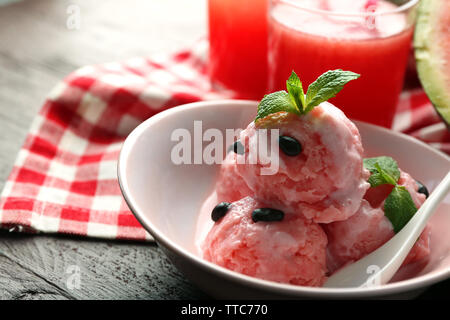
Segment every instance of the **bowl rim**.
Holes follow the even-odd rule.
[[[187,109],[202,109],[217,105],[226,104],[248,106],[256,106],[257,101],[249,100],[238,100],[224,99],[220,100],[203,101],[184,104],[163,111],[145,120],[132,131],[125,140],[120,151],[117,168],[117,172],[120,189],[127,204],[136,218],[153,237],[155,241],[183,258],[188,260],[202,270],[224,278],[229,281],[242,284],[268,292],[272,292],[292,296],[298,295],[300,297],[308,296],[312,298],[360,298],[381,296],[400,293],[417,289],[421,289],[445,279],[450,278],[450,267],[433,273],[376,287],[354,288],[335,288],[299,286],[274,282],[249,276],[232,271],[205,260],[175,243],[153,224],[144,214],[140,213],[132,195],[126,176],[127,158],[135,143],[143,133],[163,118],[168,117]],[[367,127],[372,130],[379,131],[385,134],[393,135],[420,145],[437,156],[450,163],[450,158],[446,155],[421,141],[410,136],[375,125],[360,121],[352,120],[359,126]]]

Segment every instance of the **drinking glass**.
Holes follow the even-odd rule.
[[[408,58],[411,48],[414,22],[418,0],[271,0],[268,19],[269,31],[269,46],[268,50],[269,68],[269,91],[284,90],[286,81],[293,70],[298,74],[305,88],[326,70],[341,69],[355,72],[361,75],[359,79],[352,81],[334,98],[329,101],[345,112],[348,117],[391,128],[399,95],[402,89]]]
[[[209,54],[209,73],[213,86],[217,89],[228,89],[235,92],[235,97],[260,100],[266,91],[267,83],[267,22],[268,0],[208,0],[209,34],[210,49]]]

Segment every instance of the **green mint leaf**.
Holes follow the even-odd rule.
[[[301,81],[297,75],[293,70],[291,74],[291,75],[287,81],[286,80],[286,84],[287,90],[292,101],[296,106],[300,113],[304,113],[303,112],[305,108],[305,97]]]
[[[331,70],[326,72],[317,78],[317,80],[310,84],[307,91],[306,98],[306,103],[305,114],[311,110],[316,106],[325,101],[335,96],[349,81],[357,79],[361,75],[348,71],[344,71],[340,69],[335,70]]]
[[[269,115],[275,113],[282,111],[293,113],[299,115],[300,113],[299,111],[292,101],[288,93],[284,91],[278,91],[264,96],[264,98],[260,102],[258,106],[257,115],[254,121],[264,118]]]
[[[413,217],[417,210],[409,192],[402,186],[395,186],[385,201],[384,208],[385,216],[389,219],[392,224],[395,233],[399,232],[409,221]]]
[[[346,83],[360,76],[355,73],[339,69],[329,71],[323,74],[314,82],[310,85],[305,96],[302,84],[300,79],[294,71],[286,82],[287,92],[283,90],[272,93],[264,96],[259,104],[255,122],[271,114],[283,111],[299,115],[304,115],[311,111],[316,106],[334,96],[341,90]]]
[[[390,157],[383,156],[381,157],[367,158],[363,160],[364,167],[371,172],[371,176],[370,176],[368,181],[371,185],[371,187],[375,187],[383,184],[387,184],[396,185],[400,176],[400,171],[397,163],[394,159]]]
[[[400,177],[400,171],[397,162],[391,157],[382,156],[382,157],[367,158],[363,160],[364,167],[371,172],[368,182],[374,187],[385,184],[395,185],[391,192],[385,200],[384,209],[385,215],[393,225],[394,231],[396,233],[402,229],[408,222],[417,210],[412,199],[410,194],[404,186],[400,186],[397,184]]]
[[[368,182],[370,183],[371,187],[376,187],[382,185],[387,184],[387,182],[380,173],[374,173],[369,177]]]
[[[399,180],[394,177],[390,175],[392,174],[382,168],[381,167],[378,162],[376,163],[375,162],[375,167],[376,167],[378,172],[382,178],[382,179],[386,181],[387,184],[396,185],[397,181]]]

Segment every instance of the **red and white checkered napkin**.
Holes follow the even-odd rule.
[[[441,151],[450,155],[450,133],[445,124],[440,118],[432,106],[427,96],[421,88],[418,88],[402,92],[393,124],[393,130],[403,132],[427,143],[433,147]]]
[[[116,176],[116,165],[121,145],[125,138],[139,123],[158,112],[176,105],[200,100],[223,98],[224,94],[213,93],[207,76],[204,55],[207,44],[204,40],[193,49],[166,56],[155,56],[150,59],[138,58],[121,63],[110,63],[98,66],[88,66],[75,71],[54,88],[32,125],[25,142],[18,155],[0,199],[0,223],[2,227],[18,231],[62,233],[105,238],[147,240],[152,239],[140,225],[129,210],[121,195]],[[403,130],[422,138],[439,148],[449,151],[450,139],[422,91],[404,93],[395,125],[398,130]]]

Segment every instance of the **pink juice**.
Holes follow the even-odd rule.
[[[210,43],[209,64],[211,81],[214,85],[235,91],[238,97],[260,100],[266,91],[267,83],[267,14],[268,0],[209,0],[208,4],[209,16],[209,39]]]
[[[341,0],[337,1],[317,0],[300,0],[295,3],[312,10],[300,9],[287,4],[275,3],[271,10],[269,21],[269,91],[285,89],[285,82],[292,70],[296,71],[303,83],[304,89],[325,71],[338,68],[355,72],[361,75],[359,79],[351,82],[334,98],[329,101],[343,110],[348,117],[387,127],[391,126],[399,94],[402,88],[413,32],[405,13],[381,14],[381,12],[390,11],[398,7],[386,1],[378,1],[376,9],[378,16],[363,16],[365,0]],[[354,15],[332,15],[337,12],[350,12]]]

